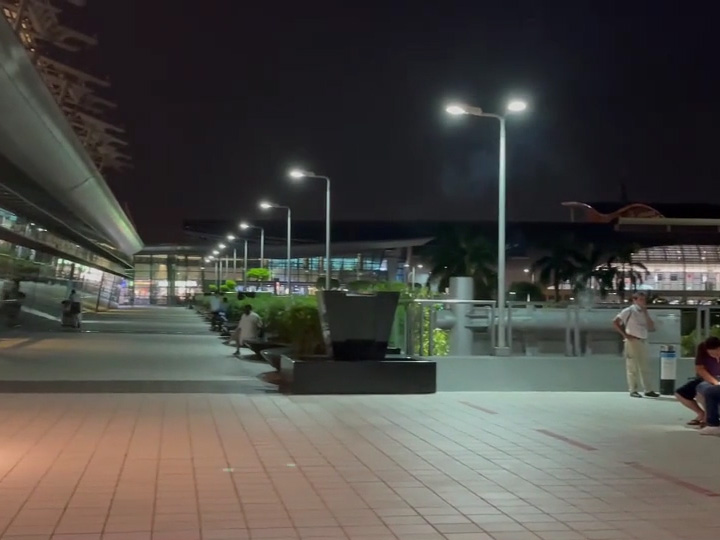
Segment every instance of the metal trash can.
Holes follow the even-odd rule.
[[[660,348],[660,383],[659,387],[661,395],[670,396],[674,395],[675,391],[677,372],[677,351],[673,345],[662,345]]]

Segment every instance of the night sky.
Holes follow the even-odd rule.
[[[399,2],[284,2],[92,0],[75,18],[101,41],[93,57],[83,58],[97,74],[110,76],[121,119],[128,131],[135,169],[108,179],[122,203],[127,203],[146,242],[180,240],[182,219],[257,217],[257,201],[264,196],[292,207],[297,218],[323,219],[323,183],[294,185],[284,177],[288,166],[297,164],[333,177],[334,219],[462,220],[495,218],[497,189],[497,124],[491,120],[447,117],[443,110],[447,100],[456,99],[499,112],[508,97],[526,97],[531,107],[524,115],[508,119],[508,200],[510,220],[566,219],[561,200],[619,200],[623,181],[630,199],[652,202],[713,202],[720,194],[716,128],[720,111],[714,16],[680,2]]]

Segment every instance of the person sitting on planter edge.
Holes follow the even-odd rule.
[[[712,336],[697,346],[695,362],[696,377],[677,389],[675,395],[679,402],[696,414],[696,418],[690,421],[687,425],[704,427],[706,419],[707,406],[705,402],[705,396],[708,390],[718,386],[720,379],[720,338]]]

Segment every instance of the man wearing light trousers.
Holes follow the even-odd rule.
[[[613,320],[613,324],[617,331],[624,337],[624,354],[626,362],[627,378],[630,396],[638,399],[644,396],[639,392],[642,388],[646,397],[658,398],[659,394],[654,390],[648,370],[649,356],[648,338],[649,332],[655,331],[655,324],[647,309],[647,299],[645,293],[637,292],[633,294],[633,303],[621,311]]]

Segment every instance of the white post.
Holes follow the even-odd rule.
[[[247,282],[248,260],[248,241],[246,238],[244,241],[244,250],[243,273],[243,290],[247,292]]]
[[[326,247],[325,251],[326,267],[326,281],[325,289],[329,291],[331,288],[331,261],[330,256],[331,234],[331,189],[329,177],[326,177],[327,184],[326,191]]]
[[[498,311],[498,340],[495,352],[496,356],[508,356],[510,352],[507,342],[506,327],[506,287],[505,283],[506,279],[506,141],[505,118],[499,115],[500,127],[499,167],[498,204],[498,275],[497,279],[498,291],[497,297]]]
[[[288,295],[292,295],[291,280],[291,210],[288,206],[287,211],[287,279]]]

